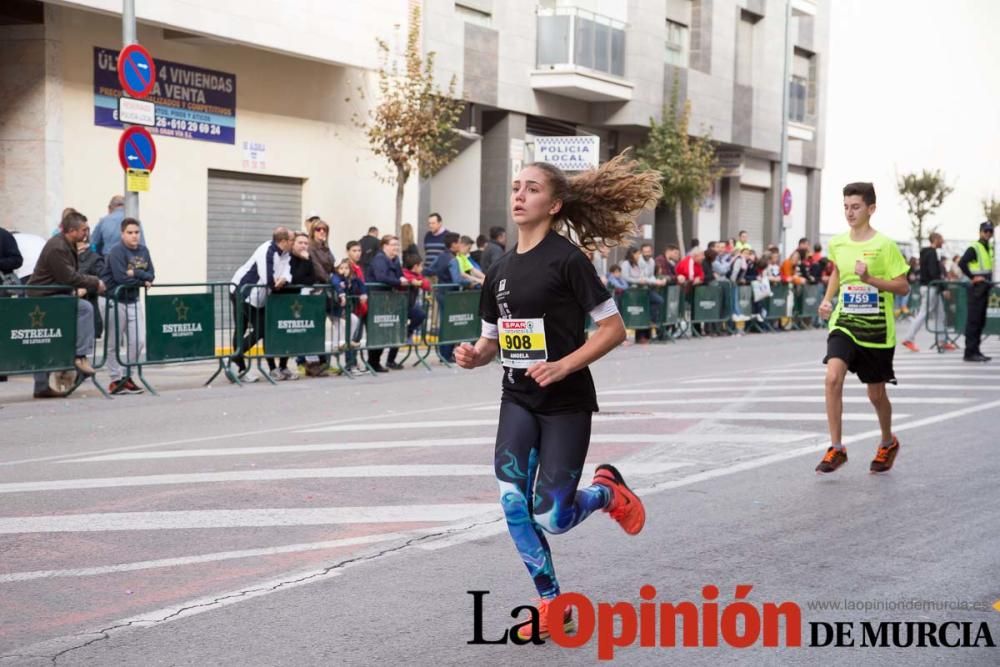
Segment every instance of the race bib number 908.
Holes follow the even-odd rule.
[[[547,352],[544,325],[544,321],[541,317],[531,319],[502,319],[498,320],[500,355],[501,362],[504,367],[525,369],[538,362],[543,362],[547,360]]]

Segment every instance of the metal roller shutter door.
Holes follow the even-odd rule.
[[[748,241],[755,250],[759,254],[764,247],[763,239],[764,239],[766,199],[766,190],[752,188],[740,187],[739,230],[746,230],[748,234]]]
[[[207,276],[209,281],[228,282],[237,268],[245,262],[259,245],[270,238],[274,227],[281,225],[298,231],[302,224],[302,183],[300,179],[273,177],[210,170],[208,176],[207,234]]]

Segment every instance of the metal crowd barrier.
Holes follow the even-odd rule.
[[[424,310],[429,314],[426,319],[422,337],[425,347],[423,355],[418,354],[418,362],[429,369],[426,360],[434,351],[443,364],[450,367],[451,363],[440,351],[442,346],[456,346],[466,342],[474,343],[479,338],[481,331],[479,308],[481,290],[448,283],[439,283],[432,286],[433,297],[426,300],[434,303],[432,308],[429,302]]]
[[[972,284],[967,281],[934,281],[929,286],[930,290],[937,290],[944,313],[944,322],[932,305],[925,322],[925,329],[935,336],[935,348],[940,352],[944,352],[941,341],[956,344],[964,334],[968,316],[968,292]],[[1000,336],[1000,283],[991,282],[986,317],[982,334],[983,338],[992,335]],[[932,312],[936,317],[931,317]]]
[[[218,361],[215,371],[204,384],[208,385],[223,373],[230,381],[238,382],[226,364],[229,356],[229,339],[236,327],[231,295],[236,287],[233,283],[214,282],[210,283],[172,283],[138,287],[118,286],[107,300],[105,314],[106,329],[105,342],[107,358],[125,371],[123,377],[131,377],[134,368],[136,376],[151,394],[159,395],[143,373],[144,367],[213,360]]]
[[[41,373],[64,372],[76,374],[65,392],[68,396],[87,379],[77,373],[75,368],[78,301],[84,300],[77,296],[75,287],[61,285],[1,285],[0,290],[0,375],[17,375]],[[95,345],[94,357],[95,369],[103,362]],[[95,376],[91,377],[92,384],[107,397]],[[100,316],[100,307],[94,307],[95,322]],[[31,296],[40,292],[55,293],[42,296]]]

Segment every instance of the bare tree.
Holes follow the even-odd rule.
[[[934,213],[941,205],[946,197],[954,190],[946,183],[944,174],[939,170],[922,170],[921,174],[909,173],[898,177],[897,184],[897,189],[905,204],[911,220],[911,227],[918,246],[922,246],[925,237],[924,223],[926,218]],[[933,232],[934,228],[926,231]]]
[[[454,128],[464,108],[464,101],[455,98],[456,78],[452,77],[446,91],[441,91],[434,85],[433,70],[435,51],[422,56],[420,46],[420,9],[415,5],[410,14],[403,71],[392,57],[390,46],[384,40],[376,39],[381,63],[378,72],[378,101],[364,121],[355,116],[355,122],[364,129],[373,153],[387,160],[393,171],[390,175],[375,174],[383,181],[396,185],[395,226],[397,234],[400,230],[405,185],[414,170],[427,178],[446,165],[457,153]],[[365,90],[359,89],[360,96],[365,97]]]

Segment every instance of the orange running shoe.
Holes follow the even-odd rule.
[[[546,599],[539,599],[537,607],[539,614],[539,631],[538,635],[540,639],[545,639],[550,636],[549,625],[549,605],[552,600]],[[572,613],[572,607],[567,607],[564,614],[563,621],[563,627],[566,632],[572,632],[576,630],[576,623]],[[521,640],[527,641],[531,639],[532,626],[529,624],[519,628],[517,632],[518,636]]]
[[[899,442],[897,437],[893,433],[892,442],[887,446],[880,445],[874,458],[870,465],[870,473],[884,473],[889,471],[892,467],[896,456],[899,450]]]
[[[914,342],[907,340],[902,341],[902,345],[908,349],[912,352],[919,352],[918,346]]]
[[[818,473],[827,474],[835,471],[849,460],[846,453],[846,448],[842,448],[838,449],[832,446],[827,449],[825,456],[815,470]]]
[[[945,351],[954,351],[959,349],[958,346],[950,342],[946,342],[941,345],[941,349]]]
[[[636,535],[643,529],[645,518],[645,510],[642,502],[636,494],[628,487],[619,471],[613,466],[609,464],[602,464],[597,467],[592,483],[604,486],[611,492],[611,502],[602,510],[609,513],[616,520],[625,532],[630,535]]]

